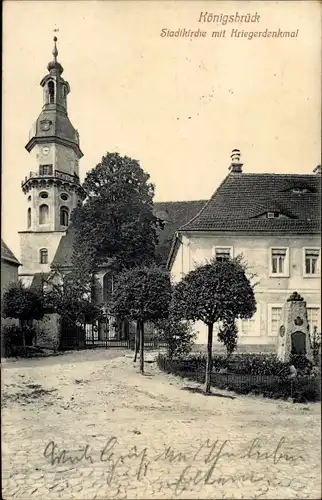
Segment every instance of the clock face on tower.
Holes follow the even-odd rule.
[[[49,151],[49,147],[47,146],[46,146],[42,148],[42,151],[43,155],[48,155]]]

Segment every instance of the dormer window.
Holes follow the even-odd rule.
[[[315,193],[316,191],[314,187],[312,186],[301,183],[297,184],[294,184],[283,191],[286,192],[294,194],[298,194]]]
[[[296,194],[301,194],[310,192],[308,188],[302,187],[294,187],[293,189],[292,187],[292,192]]]
[[[266,217],[269,219],[278,218],[282,217],[282,214],[279,212],[267,212]]]

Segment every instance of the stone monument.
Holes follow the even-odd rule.
[[[313,361],[313,356],[311,348],[306,303],[302,297],[295,291],[287,300],[283,307],[280,322],[280,326],[278,331],[277,348],[277,355],[278,359],[285,362],[289,362],[291,354],[298,355],[304,355],[308,360]]]

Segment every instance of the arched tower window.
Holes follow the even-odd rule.
[[[48,95],[49,103],[55,103],[55,84],[51,79],[48,83]]]
[[[40,263],[43,264],[47,264],[48,262],[48,250],[44,248],[40,250]]]
[[[60,209],[60,225],[64,226],[68,226],[69,220],[69,210],[67,207],[63,206]]]
[[[31,226],[31,208],[28,208],[27,215],[27,227],[30,228]]]
[[[42,204],[39,208],[39,223],[40,225],[49,223],[48,222],[49,216],[49,209],[48,205],[44,204]]]

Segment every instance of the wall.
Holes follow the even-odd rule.
[[[319,247],[320,240],[318,236],[306,235],[287,235],[275,236],[224,234],[208,234],[192,233],[181,235],[182,242],[179,247],[171,269],[174,280],[178,282],[181,278],[183,273],[187,273],[197,265],[202,264],[213,256],[213,250],[215,246],[224,247],[233,247],[233,256],[243,254],[251,272],[257,274],[256,281],[260,281],[255,290],[258,310],[254,318],[257,334],[247,335],[241,333],[239,323],[239,343],[244,344],[268,344],[275,345],[277,337],[271,333],[271,322],[270,318],[272,306],[278,305],[282,306],[293,291],[299,292],[305,299],[309,307],[313,306],[320,307],[320,277],[305,277],[303,271],[303,247]],[[289,277],[271,277],[269,272],[270,252],[270,247],[289,247]],[[207,331],[205,325],[198,323],[194,326],[199,333],[197,343],[207,343]],[[213,339],[216,343],[216,334]]]
[[[1,260],[1,300],[5,290],[9,283],[13,282],[18,283],[18,266],[5,260]],[[8,325],[16,324],[17,325],[19,324],[19,320],[15,319],[1,317],[1,323],[2,327]],[[4,355],[4,351],[3,338],[1,334],[1,345],[0,352],[2,357]]]
[[[54,313],[45,315],[42,320],[35,322],[35,327],[37,331],[36,337],[34,343],[36,345],[43,348],[54,349],[54,350],[58,349],[59,345],[60,333],[60,318],[58,314]]]
[[[50,264],[54,257],[61,238],[65,233],[64,231],[50,232],[37,232],[37,233],[25,231],[19,232],[20,236],[21,259],[22,265],[19,271],[19,276],[31,274],[38,272],[50,272]],[[41,248],[48,248],[48,264],[40,264],[40,257],[39,252]]]
[[[75,152],[73,149],[59,144],[55,145],[55,157],[54,161],[55,169],[64,172],[68,173],[72,175],[75,173],[79,176],[79,161]]]
[[[1,260],[1,299],[5,290],[5,289],[9,283],[14,282],[18,283],[18,266],[14,264],[4,260]]]
[[[39,165],[49,164],[53,165],[53,170],[58,170],[72,175],[75,173],[79,176],[79,161],[75,151],[71,148],[60,144],[56,144],[48,142],[43,144],[37,144],[31,152],[31,154],[34,159],[34,171],[38,171]],[[49,151],[45,150],[46,154],[44,154],[44,148],[49,148]]]

